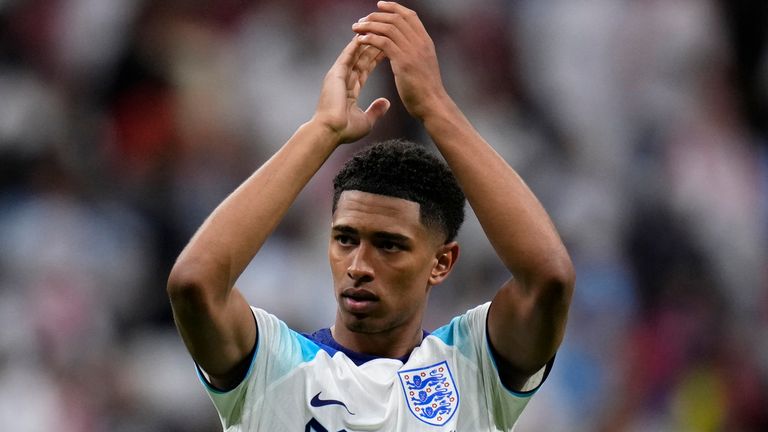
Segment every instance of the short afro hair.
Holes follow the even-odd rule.
[[[464,219],[465,197],[454,176],[447,164],[418,144],[406,140],[394,139],[375,144],[358,152],[342,167],[333,180],[334,191],[332,212],[335,212],[341,193],[347,190],[354,190],[404,199],[418,203],[420,207],[420,219],[425,226],[436,228],[445,234],[445,244],[454,240]]]

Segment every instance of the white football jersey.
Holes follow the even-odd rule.
[[[252,308],[258,327],[258,341],[251,365],[244,380],[234,389],[223,393],[210,385],[203,375],[199,374],[220,416],[225,432],[266,432],[301,431],[305,432],[408,431],[453,432],[510,431],[532,395],[544,380],[552,362],[531,378],[522,393],[507,390],[500,381],[487,340],[485,325],[490,303],[485,303],[454,319],[447,325],[426,336],[406,359],[375,358],[350,352],[333,341],[327,328],[312,335],[296,333],[276,317],[258,308]]]

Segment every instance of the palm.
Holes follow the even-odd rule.
[[[360,45],[354,40],[344,51],[326,76],[318,105],[317,114],[332,130],[338,134],[340,143],[353,142],[368,134],[377,118],[385,112],[389,104],[385,99],[378,99],[365,111],[358,106],[360,92],[369,75],[381,59],[381,52],[376,48]]]
[[[337,130],[341,131],[342,142],[350,142],[360,138],[368,133],[372,126],[365,113],[358,105],[358,101],[360,90],[362,84],[357,77],[352,77],[344,82],[339,79],[335,80],[330,97],[333,98],[332,105],[337,112]],[[351,75],[358,75],[354,73]]]

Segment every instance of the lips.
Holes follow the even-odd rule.
[[[380,298],[370,291],[366,289],[360,288],[346,288],[342,293],[342,297],[347,297],[362,301],[376,301]]]
[[[348,311],[354,314],[364,314],[370,312],[376,305],[380,298],[373,293],[365,289],[355,288],[348,288],[343,291],[341,295],[343,304]]]

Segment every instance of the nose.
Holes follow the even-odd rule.
[[[368,256],[369,248],[365,245],[361,243],[352,254],[350,265],[348,266],[347,275],[356,282],[356,285],[372,281],[374,278],[373,268],[370,264],[370,260]]]

